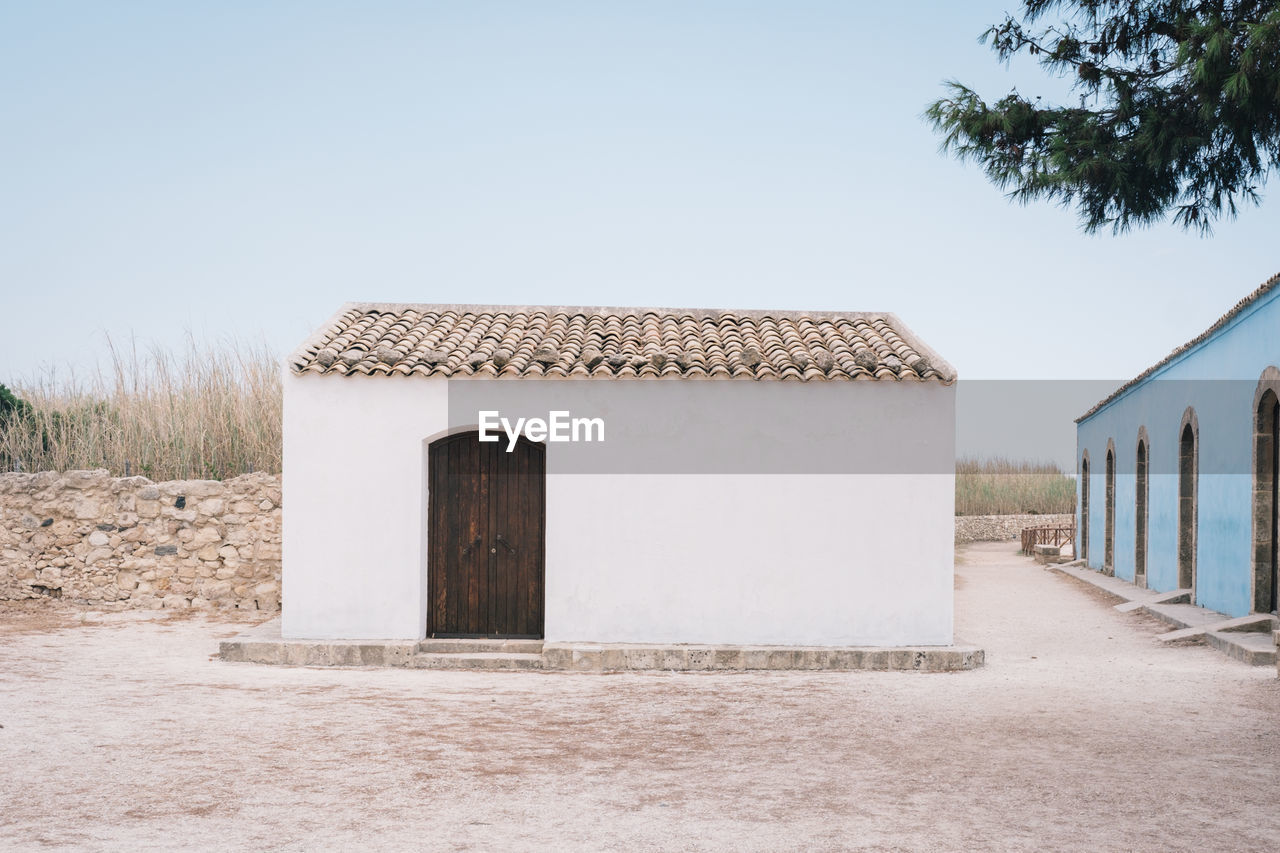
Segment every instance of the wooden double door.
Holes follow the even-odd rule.
[[[428,634],[438,637],[543,637],[544,609],[545,493],[545,446],[522,438],[509,453],[505,435],[497,442],[480,442],[476,431],[449,436],[432,443],[428,450]]]

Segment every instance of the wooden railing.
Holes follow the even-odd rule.
[[[1023,528],[1021,535],[1023,553],[1031,556],[1034,552],[1034,546],[1038,544],[1061,546],[1068,543],[1074,544],[1076,532],[1074,522],[1064,525],[1046,525]]]

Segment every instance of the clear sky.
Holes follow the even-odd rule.
[[[893,310],[969,378],[1128,378],[1189,339],[1280,268],[1280,198],[1273,198],[1205,239],[1167,225],[1119,237],[1082,235],[1069,209],[1013,206],[972,167],[943,157],[921,113],[949,77],[975,85],[984,95],[1062,93],[1030,64],[1004,69],[976,38],[1010,3],[700,2],[48,2],[0,4],[0,317],[0,382],[12,384],[50,365],[88,364],[105,355],[105,334],[171,347],[186,335],[264,339],[283,355],[347,300]]]

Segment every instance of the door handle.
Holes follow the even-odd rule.
[[[511,545],[504,537],[501,533],[496,536],[496,542],[500,544],[511,554],[516,554],[516,548]]]
[[[465,556],[470,553],[471,550],[481,544],[481,537],[477,536],[473,542],[463,548],[461,554]]]

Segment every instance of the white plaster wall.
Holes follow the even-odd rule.
[[[946,645],[952,642],[954,476],[940,474],[879,475],[548,475],[546,636],[551,641],[662,642],[822,645]]]
[[[766,643],[830,645],[949,644],[952,640],[954,473],[840,474],[556,474],[556,444],[548,448],[545,636],[552,641]],[[290,638],[418,638],[426,633],[425,442],[446,432],[448,384],[442,380],[394,377],[290,377],[285,377],[283,631]],[[899,446],[906,432],[954,456],[954,390],[934,383],[813,383],[805,393],[847,395],[851,405],[849,421],[814,423],[809,435],[787,435],[789,442],[828,442],[849,436],[870,446]],[[794,400],[795,384],[752,382],[764,409]]]
[[[284,380],[282,631],[284,638],[400,639],[424,637],[426,590],[423,526],[425,503],[423,439],[446,429],[447,402],[445,381],[285,375]]]

